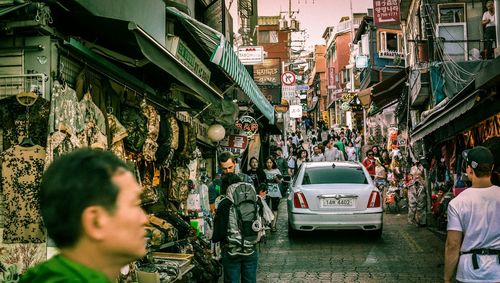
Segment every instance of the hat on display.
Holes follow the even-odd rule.
[[[483,146],[477,146],[465,152],[465,157],[467,164],[471,166],[473,169],[477,168],[479,164],[493,164],[494,162],[494,158],[492,152],[487,148]]]

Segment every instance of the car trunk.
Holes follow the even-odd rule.
[[[360,211],[366,210],[368,201],[373,188],[370,184],[343,184],[326,184],[304,185],[300,188],[306,199],[310,210],[313,211],[323,212]]]

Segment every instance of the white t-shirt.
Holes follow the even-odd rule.
[[[464,191],[450,202],[448,208],[448,230],[461,231],[463,234],[463,240],[460,251],[465,252],[474,249],[493,249],[500,250],[500,187],[496,186],[486,188],[470,188]],[[472,254],[465,254],[460,256],[457,271],[456,280],[463,282],[500,282],[500,264],[498,260],[498,255],[478,255],[478,261],[479,269],[474,269],[472,263]]]
[[[486,27],[496,26],[496,18],[494,14],[493,15],[488,11],[486,11],[483,15],[482,19],[483,21],[489,18],[490,22],[486,24]]]
[[[265,169],[263,170],[266,175],[266,176],[268,183],[268,196],[273,197],[277,197],[281,198],[282,197],[280,189],[278,183],[275,183],[274,178],[276,175],[282,175],[280,171],[278,169],[274,169],[268,170],[269,169]]]

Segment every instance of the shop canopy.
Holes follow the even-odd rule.
[[[175,16],[186,28],[194,37],[200,41],[202,46],[210,57],[210,61],[221,67],[237,84],[246,94],[269,121],[272,124],[274,124],[274,108],[264,96],[261,92],[244,66],[238,58],[231,45],[221,33],[202,23],[173,7],[167,7],[167,11],[168,15]]]
[[[79,53],[103,68],[108,73],[123,73],[123,70],[113,64],[106,62],[107,53],[113,52],[114,57],[122,59],[118,61],[133,68],[150,68],[156,76],[160,76],[165,72],[195,92],[199,100],[217,105],[223,97],[222,93],[203,80],[181,62],[167,49],[153,38],[139,26],[133,22],[79,13],[71,13],[64,19],[66,24],[61,26],[61,30],[87,40],[84,44],[79,39],[73,38],[65,42],[66,46]],[[108,52],[101,52],[100,46],[106,48]]]
[[[462,99],[457,99],[455,98],[450,100],[447,105],[434,112],[418,125],[414,129],[411,136],[411,141],[415,142],[433,133],[439,129],[452,123],[459,117],[466,113],[472,108],[474,107],[476,100],[476,96],[479,94],[478,91],[474,91],[464,98]],[[465,124],[465,120],[463,120],[464,124]]]
[[[372,102],[376,105],[377,108],[381,110],[390,106],[394,104],[400,97],[406,82],[408,69],[405,68],[386,79],[368,88],[363,89],[358,92],[358,97],[361,103],[365,107],[369,107]]]

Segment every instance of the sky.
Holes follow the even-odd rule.
[[[325,40],[321,37],[327,26],[335,26],[339,21],[341,17],[350,15],[350,4],[349,0],[291,0],[291,11],[300,11],[294,15],[300,23],[300,29],[305,29],[307,34],[305,48],[311,50],[314,44],[326,44]],[[276,16],[280,14],[280,11],[288,12],[289,0],[258,0],[258,16]],[[367,9],[373,7],[373,0],[352,0],[353,13],[367,12]],[[237,6],[237,0],[232,0],[232,8]],[[231,12],[237,23],[237,13]],[[294,39],[301,35],[298,33]],[[231,0],[226,0],[226,2],[231,2]]]

